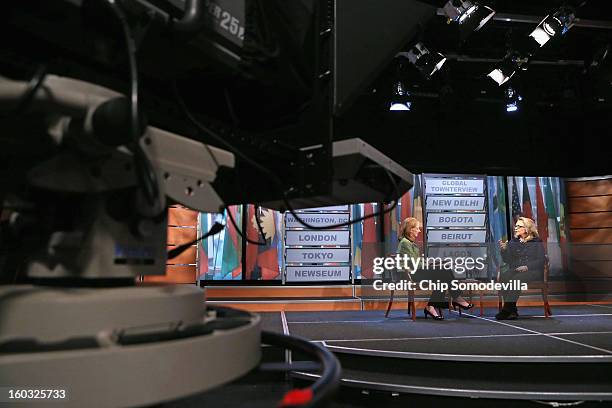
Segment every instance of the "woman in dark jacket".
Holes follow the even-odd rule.
[[[508,265],[509,269],[501,275],[501,282],[509,282],[515,280],[523,282],[542,280],[545,261],[545,253],[543,243],[539,238],[537,228],[533,220],[526,217],[519,217],[516,222],[514,228],[515,237],[509,242],[499,242],[502,258]],[[518,317],[518,313],[516,303],[520,295],[520,290],[507,290],[501,292],[504,301],[504,305],[501,311],[496,316],[496,320],[513,320]]]

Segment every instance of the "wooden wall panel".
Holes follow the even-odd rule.
[[[211,298],[220,299],[226,298],[233,299],[240,298],[244,299],[253,298],[297,298],[320,297],[352,297],[352,287],[293,287],[289,286],[269,287],[258,287],[254,286],[246,287],[233,286],[223,287],[217,286],[206,288],[207,297]]]
[[[601,229],[572,229],[570,233],[572,243],[573,242],[585,243],[602,244],[607,244],[612,243],[612,228],[605,228]]]
[[[612,245],[604,245],[612,243],[612,177],[607,179],[597,180],[570,181],[566,183],[566,190],[568,197],[568,206],[569,214],[568,221],[570,230],[571,256],[571,270],[575,276],[585,279],[612,279]]]
[[[568,181],[566,184],[566,192],[568,197],[592,196],[601,195],[609,195],[612,190],[612,179],[605,179],[603,180],[579,181]]]
[[[568,203],[569,213],[595,212],[599,212],[612,211],[612,195],[607,196],[579,197],[573,198],[569,198]]]
[[[197,223],[198,212],[190,209],[179,207],[170,207],[168,210],[168,226],[191,226],[196,227]]]
[[[177,227],[169,227],[167,233],[168,231],[167,245],[180,245],[195,240],[197,237],[197,228]]]
[[[612,279],[612,261],[579,261],[575,260],[572,264],[573,271],[575,275],[580,277],[584,279]]]
[[[573,214],[570,216],[569,225],[570,228],[591,228],[612,227],[612,211],[610,212],[579,213]]]
[[[612,244],[573,244],[570,248],[572,259],[576,261],[605,260],[612,261]]]
[[[178,265],[195,264],[197,248],[196,246],[192,246],[184,251],[183,253],[172,259],[169,259],[167,262],[168,265]],[[171,249],[174,247],[169,247],[167,248]]]
[[[192,241],[197,237],[197,227],[198,213],[199,212],[176,205],[168,208],[168,220],[167,239],[168,249],[171,249],[177,245]],[[168,264],[166,268],[166,274],[162,276],[144,276],[143,282],[158,282],[188,284],[194,284],[196,281],[196,259],[197,247],[193,246],[174,259],[168,260]]]
[[[166,269],[166,274],[157,276],[145,276],[144,279],[145,282],[160,282],[169,283],[190,284],[194,284],[196,280],[196,269],[195,265],[184,266],[172,265],[168,265]]]

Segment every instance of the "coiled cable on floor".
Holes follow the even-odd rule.
[[[339,386],[341,377],[341,366],[334,354],[324,347],[297,336],[292,336],[266,331],[261,332],[262,342],[269,345],[281,347],[304,353],[317,359],[321,364],[322,370],[320,378],[309,388],[300,390],[292,390],[287,393],[281,407],[293,406],[308,407],[319,407],[328,402]],[[286,404],[289,395],[295,395],[296,392],[303,396],[307,396],[301,401],[294,400],[294,403]]]

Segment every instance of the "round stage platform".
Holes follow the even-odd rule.
[[[482,318],[475,312],[445,312],[445,321],[424,319],[422,309],[416,321],[412,321],[405,311],[395,310],[385,320],[383,311],[287,312],[262,314],[263,327],[307,338],[323,344],[336,354],[343,366],[342,382],[345,386],[398,393],[485,398],[554,401],[612,401],[612,307],[608,305],[554,306],[552,318],[544,318],[542,308],[521,307],[519,320],[497,321],[494,317],[495,310],[490,308]],[[299,379],[316,379],[316,372],[297,371],[292,374]],[[292,362],[300,361],[300,356],[292,355]]]

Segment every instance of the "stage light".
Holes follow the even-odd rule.
[[[397,81],[394,85],[393,92],[393,96],[391,100],[389,110],[392,111],[410,111],[412,106],[412,102],[410,99],[410,94],[404,87],[401,81]]]
[[[392,111],[410,111],[411,109],[411,102],[408,102],[404,104],[395,102],[397,103],[392,103],[389,110]]]
[[[514,88],[508,87],[505,92],[506,100],[506,112],[514,112],[518,111],[520,101],[522,101],[522,98]]]
[[[515,71],[507,72],[505,72],[501,69],[497,68],[489,73],[488,76],[491,78],[500,85],[504,84],[506,82],[514,75]]]
[[[612,48],[610,44],[605,44],[596,50],[593,56],[590,60],[586,62],[587,68],[589,71],[593,71],[597,70],[602,67],[602,66],[611,53]]]
[[[477,31],[485,25],[494,15],[495,11],[489,7],[480,4],[476,2],[472,2],[467,0],[450,0],[443,6],[443,11],[448,18],[458,23],[462,29],[468,32]]]
[[[552,15],[548,15],[541,21],[533,32],[529,36],[535,40],[539,45],[541,47],[545,45],[551,38],[565,34],[571,27],[575,18],[573,9],[567,7],[563,7]]]
[[[518,70],[526,70],[530,58],[522,56],[519,52],[514,51],[510,51],[499,64],[498,67],[491,71],[487,76],[494,80],[500,86],[509,81]]]
[[[432,53],[425,47],[423,43],[419,42],[408,51],[405,55],[414,66],[426,77],[430,77],[442,67],[446,61],[446,57],[440,53],[436,52]]]

